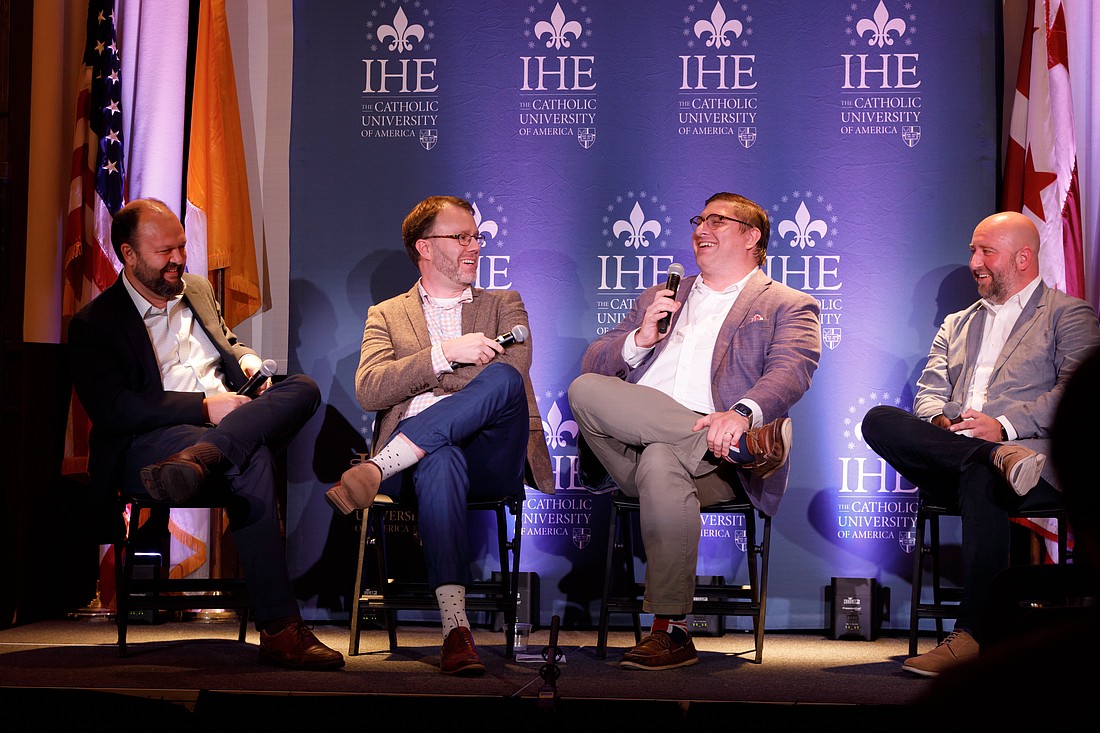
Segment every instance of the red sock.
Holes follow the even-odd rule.
[[[686,641],[689,635],[685,616],[674,617],[660,616],[662,617],[655,616],[651,628],[651,633],[658,631],[663,631],[669,634],[675,642],[681,644]]]

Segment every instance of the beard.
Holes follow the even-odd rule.
[[[983,283],[983,281],[977,281],[977,287],[979,296],[996,304],[1003,304],[1007,298],[1006,285],[1003,277],[997,273],[987,270],[988,280]]]
[[[182,265],[170,265],[160,270],[155,269],[145,264],[144,260],[139,260],[134,270],[134,274],[141,284],[161,297],[170,298],[180,295],[183,291],[185,286],[182,276],[184,269]],[[163,275],[176,270],[178,276],[175,282],[168,282]]]
[[[440,274],[453,283],[464,286],[471,286],[476,277],[476,273],[469,275],[462,273],[459,260],[464,256],[463,252],[453,258],[448,258],[442,248],[436,246],[433,241],[432,248],[432,263]]]

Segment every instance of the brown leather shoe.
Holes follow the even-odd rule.
[[[343,473],[340,484],[326,492],[325,498],[335,510],[345,515],[349,514],[354,511],[369,507],[377,495],[381,481],[381,468],[374,463],[369,461],[363,461]]]
[[[1025,446],[1014,444],[1003,444],[996,448],[992,457],[993,465],[1018,496],[1025,496],[1040,480],[1046,459],[1046,455],[1035,452]]]
[[[184,503],[195,495],[209,476],[212,468],[216,468],[226,460],[224,454],[214,445],[207,443],[198,443],[175,454],[163,461],[141,468],[140,477],[148,495],[157,500]]]
[[[653,631],[638,644],[624,655],[620,663],[621,668],[654,671],[671,669],[695,664],[698,660],[697,652],[690,636],[683,645],[677,645],[669,633],[662,631]]]
[[[767,478],[786,463],[788,459],[792,440],[792,423],[790,418],[781,418],[755,429],[750,429],[746,434],[747,438],[746,445],[748,451],[755,459],[750,463],[742,464],[742,467],[761,478]]]
[[[930,651],[920,655],[906,659],[902,666],[903,670],[927,677],[935,677],[948,670],[977,658],[979,653],[979,646],[976,640],[967,632],[959,630],[952,632],[938,645]]]
[[[325,670],[343,667],[345,663],[343,655],[320,642],[304,622],[297,620],[276,634],[270,634],[265,631],[260,631],[260,645],[259,656],[262,663],[304,670]]]
[[[471,630],[467,627],[460,626],[453,629],[447,636],[442,646],[441,653],[441,670],[444,674],[466,676],[474,676],[483,674],[487,669],[480,659],[473,641]]]

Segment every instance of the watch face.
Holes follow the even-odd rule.
[[[751,418],[752,414],[752,410],[748,407],[740,403],[733,406],[733,410],[739,414],[747,418]]]

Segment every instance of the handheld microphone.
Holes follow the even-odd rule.
[[[516,343],[521,343],[525,342],[529,335],[529,329],[525,326],[521,324],[512,328],[510,332],[499,336],[494,340],[502,346],[506,347]]]
[[[672,296],[674,299],[678,288],[685,271],[683,266],[678,263],[673,263],[668,267],[667,276],[666,288],[673,292]],[[672,313],[668,311],[657,323],[657,329],[660,334],[665,334],[669,327],[671,320]]]
[[[962,406],[958,402],[952,401],[945,404],[942,409],[942,413],[953,425],[961,421]]]
[[[252,397],[255,392],[259,389],[260,385],[270,377],[277,373],[277,364],[275,360],[267,359],[263,363],[260,369],[254,373],[238,391],[237,394]]]
[[[524,343],[529,336],[529,329],[524,325],[520,324],[513,327],[509,332],[499,335],[495,340],[496,343],[504,347],[510,346],[516,343]],[[450,362],[451,369],[457,369],[462,364],[455,362]]]

